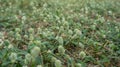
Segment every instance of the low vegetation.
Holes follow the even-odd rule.
[[[118,0],[0,0],[0,67],[120,67],[120,1]]]

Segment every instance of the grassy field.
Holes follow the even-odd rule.
[[[0,67],[120,67],[120,0],[0,0]]]

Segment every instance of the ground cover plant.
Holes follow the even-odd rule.
[[[118,0],[0,0],[0,67],[120,67],[120,1]]]

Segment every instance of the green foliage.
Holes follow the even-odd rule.
[[[0,0],[0,67],[87,67],[91,66],[92,67],[96,66],[101,67],[119,67],[120,61],[120,1],[116,0]]]

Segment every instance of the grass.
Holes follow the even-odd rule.
[[[120,65],[120,11],[120,1],[118,0],[64,0],[13,0],[0,0],[0,67],[54,67],[95,67],[93,66],[102,67],[119,67]]]

